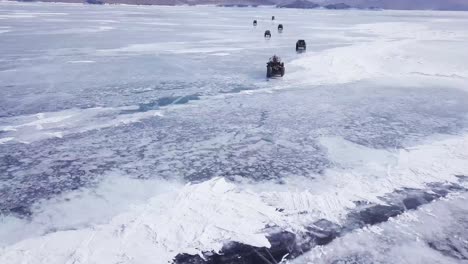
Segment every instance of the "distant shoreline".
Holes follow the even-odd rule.
[[[304,10],[308,9],[315,10],[335,10],[342,11],[351,10],[374,11],[384,11],[388,10],[403,11],[430,11],[453,12],[467,12],[468,9],[403,9],[381,8],[371,8],[350,6],[349,8],[341,9],[326,8],[325,6],[321,6],[313,8],[289,7],[281,6],[280,4],[270,3],[218,3],[208,0],[202,0],[197,3],[192,3],[182,2],[179,0],[161,0],[156,3],[154,0],[80,0],[0,0],[0,2],[36,3],[49,3],[72,4],[99,5],[120,5],[143,6],[206,6],[230,8],[267,8],[290,9],[300,9]],[[268,0],[257,0],[260,1],[270,1]]]

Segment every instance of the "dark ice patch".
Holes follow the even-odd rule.
[[[188,95],[186,96],[181,96],[163,97],[158,99],[154,101],[151,101],[147,103],[142,103],[138,105],[138,109],[134,110],[128,110],[122,111],[122,114],[128,114],[138,112],[145,112],[153,110],[156,110],[162,107],[174,104],[178,105],[181,104],[185,104],[191,101],[200,99],[198,95]]]
[[[292,252],[296,246],[296,236],[292,233],[283,231],[269,236],[267,237],[271,244],[271,248],[260,247],[255,247],[236,242],[232,242],[225,245],[219,254],[207,253],[203,254],[206,260],[204,260],[198,255],[195,256],[186,254],[180,254],[176,256],[174,262],[178,264],[215,264],[220,263],[227,264],[268,263],[278,263]]]
[[[282,260],[293,259],[301,255],[317,245],[325,245],[329,243],[338,236],[343,228],[327,220],[323,219],[318,221],[310,226],[306,227],[306,232],[302,234],[296,234],[286,231],[282,231],[271,234],[267,238],[271,244],[271,248],[260,247],[256,247],[236,242],[232,242],[225,245],[219,254],[211,252],[205,252],[204,255],[205,260],[198,255],[178,254],[174,260],[174,263],[179,264],[235,264],[239,263],[246,264],[258,264],[265,263],[270,264],[275,263],[280,263]]]
[[[406,209],[410,210],[418,208],[419,206],[423,204],[423,201],[422,201],[416,197],[408,197],[410,198],[405,198],[403,201],[403,203]]]
[[[32,213],[29,207],[21,206],[15,206],[17,207],[9,208],[9,213],[16,216],[20,218],[23,218],[31,216]]]
[[[424,190],[419,189],[403,188],[387,195],[381,198],[386,204],[382,205],[368,205],[366,204],[358,205],[358,209],[348,214],[345,229],[352,230],[352,229],[361,228],[367,225],[373,225],[385,222],[390,218],[397,216],[409,210],[413,210],[418,208],[422,205],[427,204],[435,200],[446,196],[450,193],[467,191],[465,188],[458,184],[431,183],[427,185],[428,189]]]
[[[341,231],[342,227],[330,221],[322,219],[307,227],[306,226],[306,231],[302,238],[300,247],[302,252],[306,251],[318,245],[325,245],[329,243],[339,235]]]
[[[342,257],[339,258],[331,261],[331,264],[372,264],[376,263],[371,255],[371,254],[366,253],[362,253],[360,254],[354,254]]]
[[[343,225],[338,225],[325,219],[320,220],[306,227],[304,232],[299,234],[283,231],[274,233],[267,237],[272,247],[268,248],[260,248],[235,242],[226,244],[219,254],[208,252],[204,253],[205,260],[198,255],[178,254],[174,261],[177,264],[229,264],[240,263],[244,264],[277,263],[284,259],[293,259],[317,246],[321,246],[329,244],[336,238],[363,227],[382,223],[409,210],[413,210],[438,198],[445,197],[448,193],[466,191],[462,186],[455,184],[448,184],[434,183],[429,185],[427,190],[413,189],[406,189],[398,190],[381,198],[388,203],[386,205],[357,202],[358,209],[349,213]],[[446,254],[450,254],[459,259],[464,259],[468,254],[468,246],[445,242],[430,242],[429,246]],[[360,263],[373,263],[372,258],[365,254],[363,255],[353,255],[335,260],[331,263]]]
[[[446,256],[453,258],[457,260],[468,260],[468,243],[461,238],[457,236],[453,237],[448,237],[442,240],[436,241],[431,241],[427,242],[427,245],[434,250],[435,250]]]
[[[160,107],[167,106],[173,104],[185,104],[191,101],[201,99],[196,95],[188,95],[184,96],[179,96],[163,97],[151,102],[138,104],[138,110],[126,110],[122,113],[126,114],[138,112],[146,112],[159,109]]]
[[[184,104],[189,102],[190,101],[195,100],[199,100],[199,97],[196,95],[189,95],[187,96],[168,97],[166,97],[158,99],[158,105],[161,106],[166,106],[172,104]]]
[[[464,182],[468,182],[468,176],[462,175],[456,175],[457,178],[459,178],[459,181]]]
[[[404,212],[404,208],[396,205],[377,205],[367,208],[359,212],[356,218],[361,226],[378,224],[386,221],[390,218],[401,214]]]

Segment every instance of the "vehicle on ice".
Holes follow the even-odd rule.
[[[257,26],[257,20],[253,20],[253,26]]]
[[[272,20],[275,20],[275,16],[272,16]]]
[[[283,30],[283,26],[284,25],[280,24],[278,26],[278,31],[280,34]]]
[[[302,52],[306,50],[306,44],[305,40],[298,40],[296,43],[296,51],[298,52]]]
[[[270,30],[266,30],[264,34],[264,37],[268,39],[271,38],[271,34]]]
[[[267,64],[267,72],[266,77],[269,78],[276,77],[280,77],[284,76],[285,70],[284,64],[278,56],[274,55],[274,56],[270,58]]]

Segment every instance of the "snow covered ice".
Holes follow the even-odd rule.
[[[311,263],[464,263],[468,261],[467,193],[468,183],[468,17],[467,12],[286,10],[269,8],[248,8],[124,6],[0,2],[0,263],[15,264],[110,263],[235,263],[240,258],[251,264],[266,252],[270,262]],[[266,62],[275,53],[285,61],[286,75],[281,79],[265,80]],[[294,50],[297,39],[307,40],[307,53],[297,54]],[[273,32],[270,41],[262,38],[266,28]],[[275,29],[280,22],[285,30],[279,35]],[[258,27],[252,27],[253,18],[258,21]]]

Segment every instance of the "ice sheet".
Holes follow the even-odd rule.
[[[443,250],[455,244],[462,253],[465,225],[459,216],[444,218],[449,213],[467,214],[462,201],[467,185],[461,179],[468,174],[468,72],[466,51],[468,14],[463,12],[442,12],[289,10],[266,8],[245,8],[125,6],[0,2],[1,34],[0,63],[0,263],[167,263],[180,253],[199,254],[221,250],[225,243],[235,242],[258,247],[270,247],[268,236],[275,229],[299,234],[319,220],[345,225],[349,213],[356,213],[362,204],[386,205],[393,194],[415,189],[428,193],[434,184],[452,184],[460,187],[446,190],[448,197],[371,228],[358,228],[325,246],[315,248],[302,261],[314,261],[325,252],[324,261],[372,260],[384,249],[387,253],[376,259],[385,263],[388,259],[457,262]],[[286,63],[286,75],[282,79],[265,80],[265,63],[272,54],[279,54]],[[306,39],[307,53],[297,54],[293,48],[297,39]],[[446,243],[445,230],[461,238]],[[271,29],[274,36],[268,41],[263,38],[263,31]],[[388,240],[404,243],[405,248],[380,242]],[[432,234],[426,228],[438,225],[444,228]],[[286,26],[282,34],[275,32],[278,22]],[[368,245],[368,253],[357,250],[357,245]],[[250,25],[254,18],[260,22],[256,29]],[[274,22],[269,20],[273,12],[278,19]],[[391,233],[397,229],[400,240]]]
[[[345,167],[352,166],[353,170],[343,170],[331,169],[322,176],[324,180],[313,181],[303,180],[300,187],[289,183],[287,178],[282,186],[283,191],[274,191],[275,188],[265,188],[266,183],[250,186],[237,186],[221,178],[216,178],[197,184],[189,184],[182,188],[163,188],[163,192],[136,206],[113,218],[107,223],[89,228],[80,228],[82,216],[67,215],[69,211],[60,203],[43,205],[47,213],[37,214],[35,226],[46,214],[53,218],[56,213],[69,220],[64,222],[60,219],[47,223],[52,230],[63,229],[63,225],[70,225],[71,231],[56,231],[42,236],[30,238],[6,247],[0,257],[0,261],[8,263],[21,263],[31,258],[37,263],[61,263],[69,261],[88,263],[113,263],[130,259],[140,263],[147,261],[162,263],[169,261],[179,253],[198,254],[208,251],[218,252],[226,242],[233,241],[259,247],[270,247],[264,229],[268,226],[278,226],[288,230],[298,230],[322,218],[339,223],[348,211],[353,209],[356,201],[364,201],[386,204],[378,198],[396,189],[407,188],[425,188],[425,184],[435,182],[457,182],[458,178],[453,175],[468,174],[467,154],[468,144],[468,134],[460,138],[452,138],[396,153],[380,153],[357,146],[339,139],[325,139],[321,141],[327,147],[333,147],[333,153],[329,153],[332,161]],[[113,196],[104,198],[107,204],[113,204],[121,198],[112,191],[104,193]],[[75,201],[73,215],[81,208],[76,204],[79,199],[70,198]],[[347,156],[351,151],[361,159]],[[29,228],[30,223],[24,225]]]

